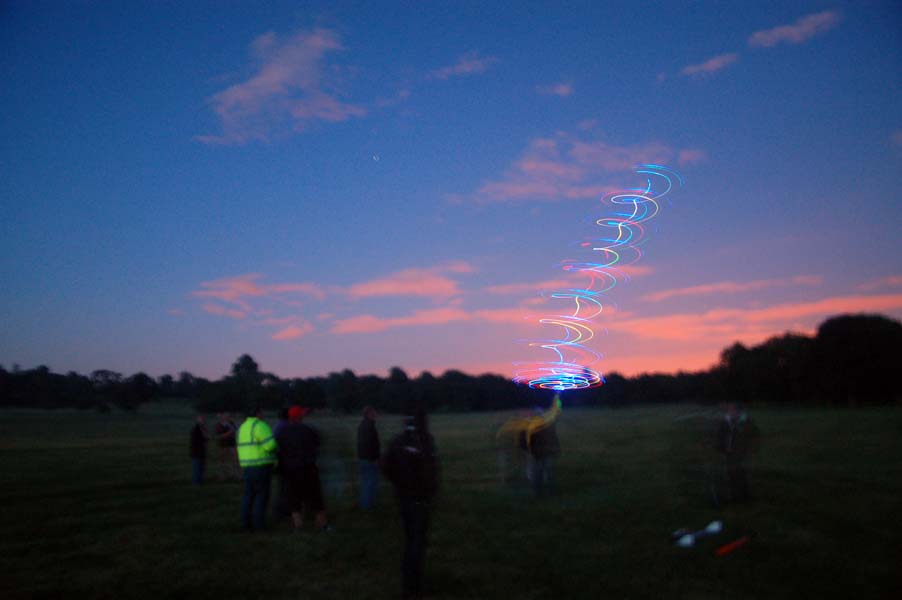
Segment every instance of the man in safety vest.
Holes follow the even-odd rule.
[[[239,462],[243,470],[244,490],[241,506],[241,522],[244,529],[249,531],[265,529],[265,515],[270,493],[270,485],[273,467],[276,462],[277,443],[268,424],[262,420],[262,409],[256,406],[237,431],[237,446]]]

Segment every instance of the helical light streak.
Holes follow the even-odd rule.
[[[657,215],[660,209],[659,201],[673,189],[675,183],[682,186],[682,176],[667,167],[659,165],[640,165],[635,172],[646,178],[645,187],[617,192],[604,197],[601,202],[606,211],[593,221],[602,231],[580,242],[577,247],[588,255],[585,260],[564,260],[559,265],[565,272],[586,277],[585,286],[553,291],[547,296],[567,306],[561,313],[540,316],[535,319],[541,326],[552,329],[555,333],[553,337],[525,341],[528,346],[542,350],[545,361],[515,363],[516,371],[513,381],[533,387],[560,391],[593,387],[604,384],[603,375],[591,367],[603,356],[586,345],[595,335],[593,323],[609,303],[606,296],[625,275],[618,270],[623,266],[634,264],[642,258],[641,246],[647,241],[645,224]]]

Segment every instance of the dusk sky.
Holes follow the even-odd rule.
[[[249,352],[264,369],[284,377],[320,375],[344,369],[383,375],[394,365],[413,375],[450,369],[512,376],[512,362],[535,357],[519,340],[543,336],[530,316],[540,309],[541,293],[565,281],[560,266],[590,229],[606,192],[643,184],[633,167],[646,161],[670,166],[685,178],[650,226],[643,256],[612,291],[590,346],[605,356],[595,367],[608,374],[705,369],[735,340],[750,345],[787,331],[810,333],[828,316],[855,311],[902,317],[902,6],[897,2],[328,2],[4,2],[0,11],[0,365],[88,373],[98,368],[221,377],[240,354]]]

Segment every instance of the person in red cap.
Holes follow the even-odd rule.
[[[279,468],[284,481],[287,507],[291,515],[294,529],[301,529],[303,522],[304,510],[314,513],[316,527],[324,531],[332,531],[326,516],[320,479],[316,462],[320,443],[320,437],[316,430],[302,422],[308,410],[300,406],[292,406],[288,412],[288,423],[275,435],[279,450],[278,454]]]

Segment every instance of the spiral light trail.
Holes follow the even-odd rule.
[[[603,356],[586,345],[596,336],[592,325],[608,303],[606,295],[624,276],[618,268],[639,262],[642,256],[641,245],[647,241],[645,224],[657,215],[660,209],[659,200],[673,189],[674,183],[682,185],[682,176],[667,167],[658,165],[640,165],[635,172],[647,178],[645,187],[613,193],[601,199],[606,212],[593,222],[603,231],[577,244],[581,251],[588,255],[586,260],[565,260],[559,265],[565,272],[585,276],[585,287],[563,289],[552,292],[547,296],[566,305],[561,313],[536,317],[539,324],[554,331],[554,337],[526,341],[529,347],[542,349],[545,361],[515,363],[516,371],[513,381],[533,387],[561,391],[599,386],[604,383],[603,375],[591,367]]]

